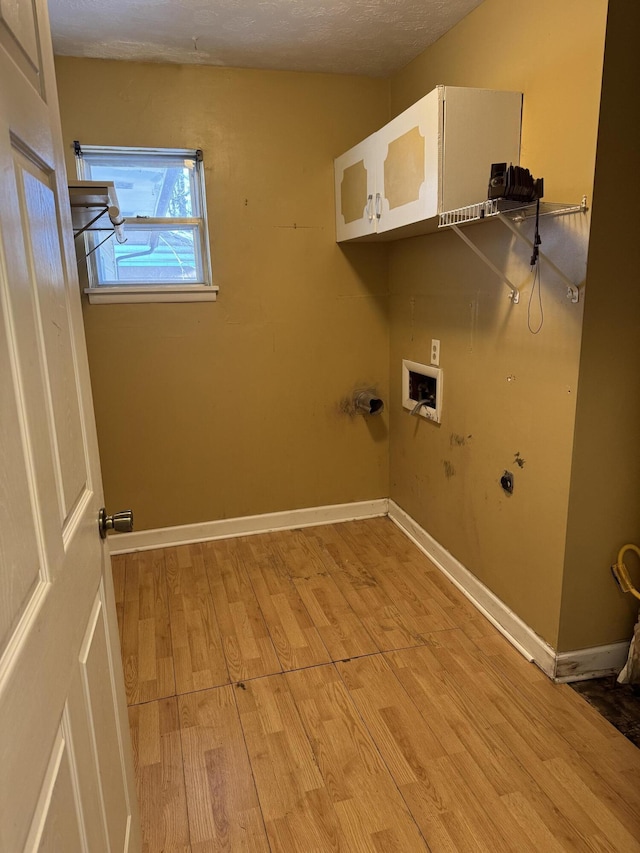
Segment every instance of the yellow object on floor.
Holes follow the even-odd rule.
[[[623,592],[629,592],[640,600],[640,593],[633,584],[627,568],[623,561],[623,557],[627,551],[632,550],[640,557],[640,548],[633,544],[627,544],[620,549],[617,562],[611,568],[613,574],[620,587]]]
[[[634,633],[630,645],[627,662],[616,679],[620,683],[640,683],[640,617],[635,626]],[[640,548],[633,544],[627,544],[620,549],[617,562],[611,568],[613,575],[623,592],[629,592],[640,600],[640,593],[633,584],[627,568],[623,561],[624,556],[627,551],[634,551],[640,558]]]

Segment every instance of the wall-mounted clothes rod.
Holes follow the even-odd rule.
[[[115,189],[114,182],[79,181],[69,182],[69,195],[74,233],[75,238],[86,232],[112,230],[118,243],[123,243],[127,240],[124,230],[125,220],[121,213]]]

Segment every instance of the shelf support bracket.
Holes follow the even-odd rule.
[[[579,287],[574,284],[542,251],[539,251],[539,257],[551,268],[567,287],[567,298],[573,303],[578,303],[579,299]],[[497,217],[517,238],[523,242],[530,248],[534,248],[533,242],[523,235],[519,228],[507,217],[498,212]]]
[[[494,273],[511,291],[510,296],[513,303],[518,304],[520,297],[520,292],[518,287],[514,285],[511,281],[482,251],[476,244],[471,241],[457,225],[453,224],[450,227],[469,247]]]
[[[74,239],[89,230],[94,225],[108,210],[107,206],[103,209],[83,227],[77,231],[74,232]]]

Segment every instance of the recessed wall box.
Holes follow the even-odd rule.
[[[402,363],[402,406],[413,414],[421,416],[437,423],[441,422],[443,375],[442,369],[404,359]]]

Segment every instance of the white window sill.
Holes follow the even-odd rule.
[[[178,302],[216,301],[219,287],[209,285],[143,285],[141,286],[103,286],[83,289],[91,304],[123,303]]]

